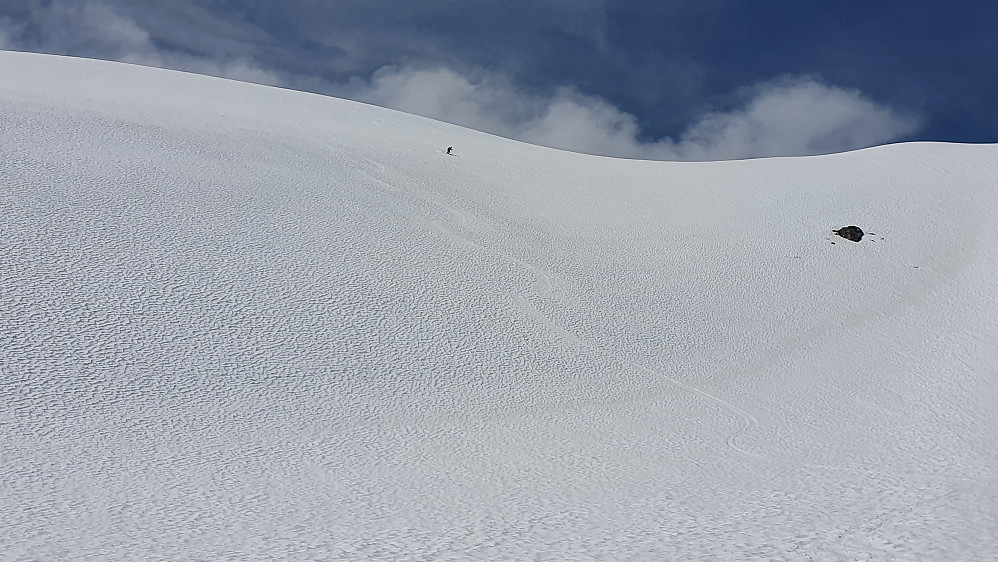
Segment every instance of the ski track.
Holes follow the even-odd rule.
[[[862,476],[884,478],[893,477],[959,483],[980,483],[981,479],[950,477],[939,475],[886,473],[840,466],[797,461],[784,457],[775,457],[746,449],[738,443],[740,437],[760,428],[760,422],[756,416],[725,399],[652,368],[618,355],[592,342],[582,338],[556,323],[532,304],[525,288],[514,292],[513,301],[533,320],[559,336],[567,345],[590,349],[637,370],[661,379],[729,412],[741,420],[740,427],[724,439],[725,447],[741,456],[819,470],[848,473]],[[535,277],[534,292],[538,297],[552,294],[553,286],[550,275],[537,266],[503,251],[489,248],[458,233],[439,219],[433,219],[428,222],[434,230],[457,243],[514,263]],[[439,201],[423,193],[414,193],[361,170],[365,177],[399,194],[413,196],[456,217],[460,225],[467,225],[466,214],[451,205]],[[364,157],[366,161],[379,167],[382,172],[386,170],[386,166],[372,159]]]
[[[671,384],[695,395],[733,414],[742,420],[741,427],[725,439],[725,445],[738,454],[754,458],[769,459],[767,456],[744,449],[738,443],[738,437],[759,427],[759,423],[756,417],[722,398],[643,365],[622,357],[576,335],[565,328],[558,325],[531,303],[525,289],[513,294],[513,300],[531,318],[556,334],[566,343],[574,346],[589,348],[642,372],[664,379]],[[433,229],[456,242],[499,257],[513,263],[527,271],[535,277],[535,293],[539,296],[550,295],[553,287],[550,276],[542,269],[505,252],[488,248],[454,231],[437,218],[429,221]],[[416,197],[457,217],[460,223],[466,223],[465,215],[460,211],[425,194],[417,194]],[[369,179],[389,189],[401,194],[407,194],[407,190],[361,170],[362,174]],[[379,167],[383,172],[386,168],[383,164],[364,158],[369,162]]]
[[[679,165],[588,158],[515,143],[369,106],[177,73],[100,62],[0,53],[0,66],[19,79],[0,86],[1,230],[0,431],[0,559],[525,559],[990,560],[998,527],[994,437],[994,255],[995,147],[913,144],[818,158]],[[854,221],[887,234],[887,241],[859,246],[824,242],[828,228]],[[745,236],[759,223],[783,225],[776,237]],[[466,150],[462,160],[437,157],[445,141]],[[927,224],[940,227],[931,241],[907,235]]]

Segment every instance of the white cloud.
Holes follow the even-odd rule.
[[[866,99],[858,90],[849,90],[825,84],[810,77],[786,77],[754,87],[751,99],[743,108],[726,113],[712,113],[705,116],[687,130],[673,149],[684,159],[724,159],[774,155],[801,155],[837,152],[889,142],[913,133],[919,126],[918,120]]]
[[[729,112],[708,113],[689,127],[677,140],[668,138],[653,142],[641,142],[638,120],[598,97],[586,95],[566,87],[546,96],[530,94],[514,86],[507,78],[482,72],[466,77],[447,69],[386,68],[376,73],[369,83],[354,82],[341,93],[349,97],[529,142],[568,150],[623,157],[674,160],[705,160],[817,154],[855,149],[894,141],[913,133],[919,125],[916,119],[869,100],[858,91],[831,86],[811,77],[785,77],[755,86],[744,106]]]
[[[617,156],[633,156],[642,148],[636,139],[639,129],[636,119],[599,98],[582,94],[570,88],[561,88],[549,96],[531,95],[516,87],[507,77],[481,71],[465,76],[446,68],[424,69],[385,67],[376,73],[370,82],[356,80],[336,91],[338,95],[437,119],[519,140],[563,149]]]
[[[895,141],[915,132],[918,121],[868,99],[859,91],[840,88],[809,77],[785,77],[745,89],[745,104],[731,111],[704,114],[678,136],[648,143],[636,118],[602,99],[566,86],[545,94],[530,93],[516,86],[509,76],[480,70],[459,73],[449,68],[383,67],[368,81],[355,78],[346,84],[331,84],[325,77],[294,72],[260,63],[259,50],[273,43],[252,27],[240,28],[233,23],[211,18],[193,4],[169,11],[174,19],[164,18],[166,8],[146,5],[139,12],[126,12],[127,0],[56,0],[32,5],[24,22],[0,17],[0,47],[108,59],[193,72],[258,83],[296,87],[357,99],[528,142],[574,151],[621,157],[678,160],[707,160],[836,152]],[[160,48],[150,29],[162,43],[164,34],[178,42],[178,48]],[[205,24],[192,27],[182,23],[189,20]],[[154,27],[144,27],[134,18],[138,17]]]

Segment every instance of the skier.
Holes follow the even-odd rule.
[[[453,146],[448,146],[446,150],[446,154],[451,155],[452,155]]]

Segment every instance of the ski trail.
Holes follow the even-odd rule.
[[[485,253],[492,253],[523,268],[534,276],[533,290],[538,296],[552,293],[552,284],[549,275],[542,270],[505,252],[488,248],[475,242],[453,230],[442,219],[432,219],[430,223],[431,228],[460,244]],[[532,303],[524,291],[517,291],[513,296],[514,302],[534,321],[546,327],[567,343],[577,346],[588,345],[569,331],[553,322]],[[461,225],[467,224],[466,215],[451,205],[446,204],[424,194],[413,195],[443,210]],[[400,188],[371,174],[365,170],[359,170],[363,176],[391,190],[402,192]],[[386,167],[372,160],[364,158],[368,162],[379,167],[383,173]]]
[[[640,371],[666,380],[671,384],[697,396],[741,418],[742,422],[737,430],[725,438],[725,445],[739,455],[807,468],[846,473],[870,477],[903,477],[939,481],[962,482],[977,482],[973,479],[942,476],[895,473],[891,474],[868,470],[791,460],[784,455],[774,456],[746,449],[739,442],[740,438],[761,426],[758,419],[749,412],[722,398],[652,368],[616,355],[558,325],[536,307],[531,301],[527,293],[529,289],[537,296],[549,296],[553,291],[553,284],[550,277],[544,270],[506,252],[484,246],[455,231],[452,226],[437,217],[428,222],[431,228],[460,244],[481,252],[494,255],[517,265],[530,273],[534,278],[533,288],[516,290],[512,296],[514,303],[534,321],[554,333],[567,344],[577,348],[588,348]],[[362,175],[392,191],[419,199],[441,210],[461,226],[467,224],[467,216],[454,206],[441,202],[422,192],[403,189],[360,168]],[[365,157],[361,157],[384,173],[387,169],[383,164]]]
[[[730,449],[742,455],[765,459],[770,457],[744,449],[737,441],[740,436],[759,427],[759,422],[754,416],[724,399],[674,378],[640,364],[622,359],[560,326],[540,311],[530,300],[523,291],[517,291],[513,296],[514,302],[533,320],[556,334],[564,341],[575,346],[593,349],[600,353],[651,375],[663,378],[672,384],[717,405],[741,418],[743,422],[740,428],[726,438],[725,443]],[[430,220],[430,225],[433,229],[458,243],[486,253],[491,253],[515,264],[534,275],[533,291],[539,296],[549,295],[554,290],[550,276],[543,270],[525,261],[500,250],[491,249],[477,243],[454,231],[438,219]],[[465,215],[450,205],[444,204],[425,194],[412,194],[415,196],[447,212],[462,224],[466,223]],[[406,191],[371,174],[365,170],[360,170],[361,174],[391,190],[401,192]],[[364,160],[380,168],[381,173],[387,169],[384,165],[365,157]]]
[[[552,292],[553,288],[550,277],[547,273],[540,269],[514,257],[508,256],[511,260],[532,273],[535,277],[534,291],[543,296],[550,295]]]
[[[534,306],[521,292],[514,296],[514,299],[520,307],[526,311],[535,321],[547,327],[565,341],[579,347],[592,347],[592,346],[566,329],[556,324]]]
[[[671,384],[727,411],[741,420],[740,427],[724,439],[725,446],[737,454],[758,459],[792,463],[798,466],[865,474],[870,475],[868,471],[798,462],[776,458],[744,448],[739,442],[741,437],[759,428],[760,424],[755,416],[725,399],[659,371],[615,355],[592,342],[578,336],[553,321],[535,306],[526,292],[530,290],[537,296],[548,296],[554,291],[551,278],[544,270],[506,252],[484,246],[455,231],[452,223],[467,224],[466,215],[453,206],[441,202],[426,194],[403,189],[364,170],[359,170],[362,175],[390,190],[417,198],[443,211],[452,220],[446,221],[437,217],[429,221],[429,227],[457,243],[481,252],[494,255],[526,270],[535,278],[531,289],[516,290],[512,296],[515,304],[535,322],[556,335],[565,343],[577,348],[588,348],[652,376],[666,380]],[[363,158],[384,172],[387,168],[376,161]]]
[[[728,447],[741,454],[762,459],[770,459],[766,455],[746,450],[738,444],[738,437],[759,427],[759,423],[756,417],[731,403],[706,391],[685,383],[677,379],[637,363],[629,362],[632,366],[649,374],[664,378],[672,384],[686,390],[735,414],[743,420],[742,427],[726,438],[725,442]]]

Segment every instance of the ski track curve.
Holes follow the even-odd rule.
[[[670,383],[722,408],[742,419],[741,427],[725,439],[726,446],[739,454],[755,458],[768,459],[769,457],[743,448],[738,443],[738,437],[759,427],[758,419],[748,412],[717,396],[638,363],[620,357],[606,350],[594,343],[581,338],[553,321],[532,304],[524,289],[513,294],[513,301],[531,318],[556,334],[567,343],[579,347],[589,348],[642,372],[662,378]],[[455,241],[483,252],[490,253],[513,263],[535,276],[534,291],[538,296],[549,295],[554,290],[550,275],[542,269],[503,251],[489,248],[470,239],[454,231],[440,219],[432,219],[429,224],[434,230]],[[413,193],[414,196],[455,216],[462,225],[467,223],[464,213],[427,195]],[[369,179],[391,190],[403,193],[407,191],[362,169],[360,173]],[[379,167],[382,172],[386,170],[385,166],[371,159],[363,158],[367,161]]]
[[[980,483],[979,479],[903,473],[889,473],[847,467],[797,461],[784,456],[778,457],[747,449],[739,443],[739,438],[761,427],[758,418],[744,409],[718,396],[650,367],[618,355],[569,331],[552,320],[534,305],[527,294],[529,289],[516,290],[512,296],[514,303],[534,321],[554,333],[567,344],[579,348],[588,348],[602,355],[650,375],[666,380],[670,384],[686,391],[728,412],[741,420],[740,427],[724,439],[725,446],[738,455],[771,462],[777,462],[807,468],[881,478],[896,477],[957,483]],[[482,245],[453,230],[453,225],[445,224],[442,220],[434,218],[429,221],[430,228],[458,243],[513,263],[532,274],[535,279],[533,293],[537,296],[547,296],[553,292],[553,285],[550,275],[542,269],[509,253]],[[409,195],[442,210],[448,215],[456,218],[462,228],[468,223],[465,213],[454,207],[416,190],[404,189],[361,169],[360,174],[392,191]],[[374,160],[363,156],[364,160],[378,167],[383,172],[388,168]]]

